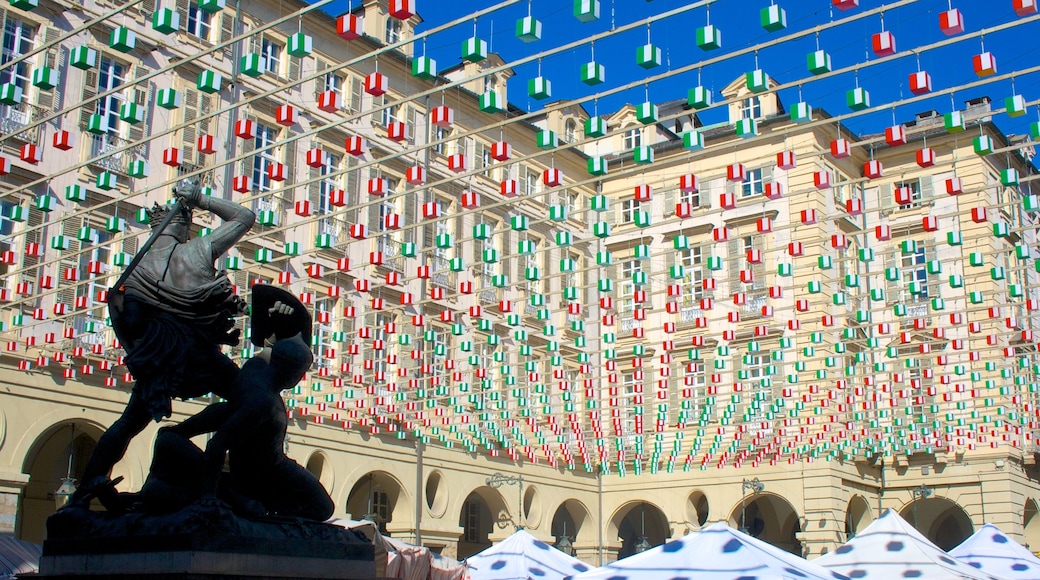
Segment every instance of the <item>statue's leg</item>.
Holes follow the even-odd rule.
[[[318,479],[311,473],[294,461],[288,459],[270,470],[266,497],[269,510],[283,516],[303,518],[320,521],[324,521],[331,517],[335,509],[333,501]]]
[[[90,492],[106,481],[112,468],[124,455],[131,440],[145,428],[151,419],[151,415],[148,406],[135,391],[122,414],[100,438],[84,470],[82,483],[70,500],[70,505],[86,508],[88,505],[81,505]]]

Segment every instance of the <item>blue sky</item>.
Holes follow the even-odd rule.
[[[722,31],[723,48],[705,53],[694,44],[693,30],[708,23],[709,11],[701,7],[650,25],[651,40],[664,51],[664,65],[647,71],[636,65],[635,52],[648,39],[645,26],[600,40],[595,46],[596,60],[606,65],[606,83],[590,88],[579,81],[579,67],[591,58],[588,44],[545,58],[541,64],[542,74],[553,82],[553,100],[579,98],[601,91],[737,50],[887,4],[876,0],[860,0],[860,7],[847,11],[832,10],[830,0],[776,0],[787,11],[788,29],[770,34],[759,25],[759,10],[771,4],[770,0],[719,0],[710,7],[710,22]],[[574,17],[572,0],[530,0],[531,14],[543,22],[542,40],[527,44],[515,38],[515,21],[528,13],[528,2],[519,3],[479,19],[476,33],[508,62],[610,30],[612,21],[617,27],[691,4],[683,0],[601,0],[601,19],[583,24]],[[1013,93],[1010,80],[956,92],[952,103],[949,95],[900,106],[899,99],[913,96],[907,88],[907,76],[919,66],[913,57],[906,57],[864,69],[859,75],[859,84],[870,92],[873,106],[894,103],[897,120],[908,120],[917,112],[934,109],[944,113],[972,98],[989,95],[1002,108],[1004,98]],[[950,0],[921,0],[884,13],[884,28],[894,33],[900,51],[946,39],[939,27],[939,14],[949,8]],[[996,56],[1000,75],[1040,64],[1040,21],[985,35],[985,49]],[[820,48],[832,54],[834,69],[876,59],[869,49],[871,35],[882,30],[881,17],[874,16],[820,32]],[[936,90],[979,80],[972,68],[971,57],[983,50],[978,37],[921,54],[920,66],[931,74]],[[759,66],[779,82],[788,83],[807,76],[806,54],[816,49],[816,39],[811,36],[765,49],[758,54]],[[1022,20],[1013,12],[1011,0],[952,0],[952,6],[963,12],[967,33]],[[847,112],[845,92],[856,85],[853,73],[803,84],[802,99],[835,115]],[[417,0],[417,8],[424,21],[420,31],[449,22],[492,4],[486,0]],[[443,69],[460,62],[461,42],[474,35],[472,21],[426,39],[425,51]],[[756,67],[754,55],[742,55],[702,68],[701,83],[718,91],[738,76]],[[657,102],[685,97],[687,89],[697,84],[696,72],[685,72],[649,85],[650,100]],[[538,109],[542,103],[527,97],[526,82],[539,74],[536,62],[515,66],[516,76],[510,82],[510,101],[525,109]],[[859,133],[875,132],[892,123],[892,106],[882,111],[862,116],[846,123]],[[637,103],[646,100],[643,86],[599,100],[599,112],[611,112],[627,102]],[[1013,119],[1001,114],[995,120],[1006,133],[1025,133],[1038,118],[1036,106],[1026,116]],[[1040,74],[1017,76],[1014,91],[1032,101],[1040,97]],[[721,107],[701,114],[705,124],[725,120]],[[781,90],[781,99],[786,107],[799,100],[797,88]],[[330,5],[329,13],[337,14],[346,10],[346,3]]]

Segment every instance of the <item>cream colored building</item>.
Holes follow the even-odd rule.
[[[118,6],[45,0],[36,10],[6,9],[5,33],[36,53],[10,82],[24,84],[25,102],[3,106],[3,152],[12,170],[0,179],[0,239],[16,258],[5,259],[0,402],[0,531],[39,543],[63,477],[76,478],[100,433],[120,414],[131,388],[98,297],[149,233],[135,218],[138,208],[168,199],[170,186],[186,174],[259,212],[259,224],[224,262],[240,290],[259,280],[287,285],[315,308],[315,369],[286,399],[293,419],[286,452],[321,478],[342,516],[374,518],[389,534],[463,558],[523,527],[550,543],[566,536],[579,558],[597,565],[721,520],[810,558],[836,547],[890,507],[946,548],[989,521],[1023,542],[1040,547],[1040,489],[1032,439],[1036,421],[1035,338],[1030,303],[1036,296],[1035,214],[1022,208],[1033,167],[993,124],[990,102],[971,103],[961,111],[971,133],[948,133],[941,117],[920,116],[906,126],[908,144],[889,147],[883,135],[854,136],[822,111],[794,122],[777,97],[775,81],[753,95],[741,78],[722,91],[731,122],[705,128],[685,100],[663,103],[654,122],[636,104],[604,116],[606,136],[590,139],[582,130],[591,114],[579,104],[562,102],[530,115],[507,104],[508,63],[494,53],[449,68],[418,60],[417,15],[401,20],[388,14],[386,1],[366,1],[352,13],[365,37],[349,41],[336,35],[336,20],[313,10],[298,20],[282,4],[255,2],[240,14],[178,3],[181,31],[162,35],[145,19],[157,8],[149,1],[69,35]],[[148,470],[154,426],[137,438],[115,470],[123,489],[138,489]],[[109,33],[119,25],[137,32],[136,46],[126,52],[109,47]],[[51,64],[60,74],[55,89],[32,86],[30,70]],[[73,68],[73,49],[84,45],[99,51],[94,68]],[[291,38],[302,30],[313,38],[313,51],[289,56]],[[207,94],[196,81],[207,70],[221,73],[221,89]],[[972,151],[975,134],[992,137],[996,153],[981,156]],[[208,401],[175,403],[175,422],[200,410]],[[120,107],[134,102],[144,112],[138,123],[118,119]],[[914,159],[925,138],[937,161],[924,169]],[[872,158],[884,164],[883,176],[864,179],[862,166]],[[42,148],[39,164],[18,160],[24,144]],[[364,90],[376,72],[388,80],[385,95]],[[829,149],[840,131],[850,155],[836,159]],[[240,64],[246,54],[265,66],[254,78]],[[158,162],[173,147],[184,157],[178,168]],[[51,139],[64,129],[72,148],[59,152]],[[1019,171],[1022,185],[1001,185],[1008,168]],[[108,131],[88,132],[94,114],[109,123]],[[779,168],[778,152],[794,153],[795,166]],[[181,94],[179,107],[163,107],[171,88]],[[115,188],[99,188],[98,173],[115,176]],[[957,176],[962,193],[947,196],[945,183]],[[819,172],[828,172],[831,188],[816,187]],[[704,148],[683,146],[700,134]],[[605,159],[607,174],[589,171]],[[973,222],[973,208],[990,212]]]

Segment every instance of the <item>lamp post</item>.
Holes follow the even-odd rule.
[[[68,463],[66,476],[62,478],[60,486],[54,493],[56,509],[60,509],[66,505],[71,497],[77,490],[76,479],[71,476],[72,467],[74,455],[75,425],[70,422],[70,441]]]
[[[765,489],[765,485],[757,477],[750,480],[746,478],[742,480],[742,501],[741,524],[739,531],[746,534],[750,531],[746,525],[746,492],[750,489],[754,495],[761,492]]]
[[[486,484],[491,487],[496,489],[504,485],[518,485],[518,507],[517,522],[513,523],[515,530],[520,530],[525,528],[522,524],[523,512],[523,477],[519,475],[517,476],[507,476],[501,473],[497,472],[490,477],[486,479]]]
[[[576,552],[571,541],[566,529],[566,521],[563,521],[563,534],[558,537],[555,547],[562,552],[571,556],[574,556]]]
[[[912,511],[914,520],[914,526],[916,530],[918,527],[918,500],[926,499],[932,495],[933,490],[925,484],[921,484],[921,485],[911,490],[912,495],[914,500],[912,505],[913,509]]]
[[[640,514],[641,518],[641,525],[640,534],[637,538],[637,541],[633,548],[635,553],[641,553],[651,548],[652,547],[645,533],[645,503],[641,505],[641,510]]]

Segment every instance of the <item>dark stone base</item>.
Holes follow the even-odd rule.
[[[176,514],[160,515],[134,514],[111,516],[103,512],[74,509],[61,510],[48,520],[48,539],[44,544],[39,573],[36,577],[57,580],[112,578],[117,579],[158,579],[173,578],[206,580],[254,578],[288,580],[309,579],[366,580],[375,578],[374,550],[370,542],[357,532],[318,522],[283,519],[253,520],[237,517],[223,503],[194,504]]]

